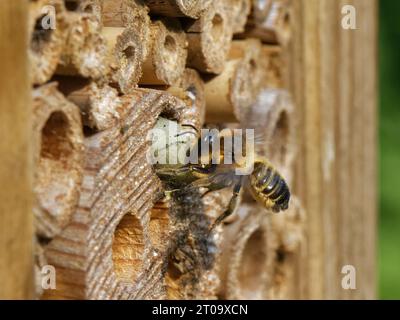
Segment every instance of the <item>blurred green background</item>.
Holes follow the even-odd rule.
[[[380,34],[380,110],[379,114],[380,118],[380,197],[379,246],[379,299],[400,299],[400,105],[400,1],[392,0],[380,0],[379,4]]]

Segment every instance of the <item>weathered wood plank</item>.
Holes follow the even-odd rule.
[[[29,87],[27,48],[27,1],[0,1],[0,8],[0,136],[0,233],[0,299],[19,299],[33,297],[33,257],[32,253],[33,239],[33,217],[31,207],[32,160],[31,156],[30,135],[31,130],[30,115],[31,111],[29,103],[30,98]]]
[[[290,88],[294,96],[300,126],[298,134],[300,153],[297,161],[296,190],[307,211],[307,256],[297,266],[307,274],[297,274],[308,280],[297,288],[297,296],[303,298],[375,298],[376,170],[376,53],[377,8],[375,0],[360,1],[322,0],[304,0],[294,2],[293,22],[294,38],[291,48]],[[342,29],[342,7],[349,4],[355,6],[357,19],[357,30]],[[346,265],[353,265],[356,271],[356,290],[346,290],[342,288],[342,268]]]

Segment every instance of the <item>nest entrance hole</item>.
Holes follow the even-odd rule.
[[[258,229],[251,234],[246,243],[242,254],[238,278],[240,286],[240,290],[241,294],[244,299],[251,299],[263,289],[263,283],[261,275],[266,272],[265,268],[267,256],[265,251],[266,243],[264,230]]]
[[[141,222],[136,216],[128,212],[120,221],[114,232],[114,237],[112,246],[112,250],[114,269],[118,279],[123,281],[134,282],[142,270],[143,262],[143,256],[145,248],[143,229]]]

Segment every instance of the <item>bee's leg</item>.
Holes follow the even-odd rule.
[[[192,129],[198,134],[199,134],[199,130],[193,125],[191,124],[187,124],[185,123],[180,125],[183,127],[188,127]]]
[[[199,188],[207,188],[205,189],[210,190],[211,186],[210,180],[208,177],[206,178],[199,179],[191,183],[188,188],[198,189]]]
[[[212,189],[209,189],[201,195],[201,198],[205,197],[205,196],[211,192],[216,191]]]
[[[168,200],[172,199],[172,194],[181,190],[182,189],[173,189],[171,190],[165,190],[164,193],[166,199]]]
[[[214,228],[219,224],[226,218],[232,214],[234,210],[238,203],[239,195],[240,191],[242,187],[242,178],[240,178],[236,183],[233,188],[233,195],[231,199],[230,200],[228,207],[225,212],[218,217],[210,228],[209,233],[211,233]]]

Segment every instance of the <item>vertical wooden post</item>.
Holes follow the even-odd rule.
[[[299,126],[298,140],[300,151],[297,163],[296,190],[308,212],[306,258],[299,261],[298,277],[303,277],[302,287],[297,289],[297,297],[304,298],[349,299],[373,299],[375,294],[376,188],[376,115],[377,11],[376,0],[303,0],[294,2],[293,23],[294,37],[291,49],[291,87],[297,107]],[[342,286],[342,268],[347,265],[354,266],[356,273],[356,290],[345,290]],[[342,22],[344,5],[353,5],[356,11],[356,29],[343,29]]]
[[[33,258],[32,254],[33,226],[33,217],[31,207],[31,154],[30,139],[31,129],[30,116],[31,110],[29,94],[29,86],[27,50],[28,41],[27,36],[27,10],[28,2],[24,0],[0,1],[0,142],[0,281],[0,299],[14,299],[31,298],[33,291]]]

